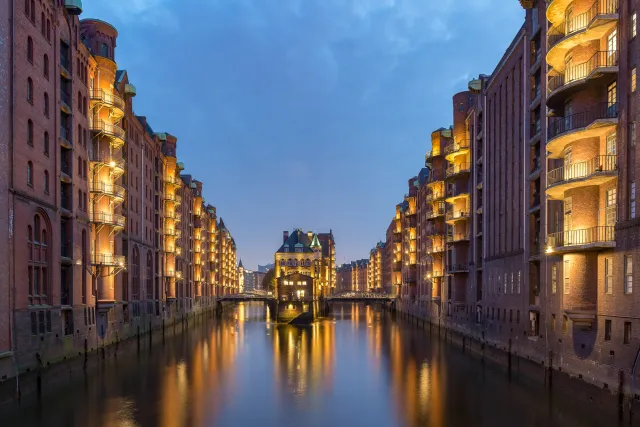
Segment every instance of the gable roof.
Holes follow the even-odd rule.
[[[312,240],[308,237],[307,233],[303,232],[300,228],[291,232],[286,241],[281,246],[277,251],[277,253],[285,253],[285,246],[287,246],[290,252],[294,252],[296,247],[302,248],[302,252],[313,252],[312,246]],[[318,237],[314,234],[315,240],[315,241]]]

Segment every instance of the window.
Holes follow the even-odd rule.
[[[78,190],[78,209],[81,210],[82,210],[83,205],[83,201],[82,192],[79,188]]]
[[[636,36],[637,32],[637,16],[636,12],[631,13],[630,22],[630,38],[634,38]]]
[[[27,44],[27,58],[29,62],[33,64],[33,41],[31,37],[28,37]]]
[[[522,276],[521,271],[518,271],[517,282],[517,294],[520,294],[521,292],[521,280]]]
[[[553,295],[557,292],[557,263],[553,263],[555,264],[552,264],[551,273],[551,289]]]
[[[563,333],[567,333],[568,327],[568,317],[565,315],[563,315],[562,327],[562,331]]]
[[[44,12],[42,12],[41,15],[41,33],[43,37],[46,37],[46,33],[45,22],[46,24]]]
[[[617,151],[617,135],[615,132],[607,136],[606,141],[606,154],[611,156],[615,156]]]
[[[630,81],[630,89],[632,93],[636,91],[636,67],[633,67],[631,70]]]
[[[625,344],[629,344],[631,340],[631,322],[624,322],[624,334],[623,343]]]
[[[556,316],[557,315],[553,314],[551,316],[551,329],[554,333],[556,329]]]
[[[604,290],[605,294],[612,294],[613,274],[613,258],[609,257],[605,259],[605,277]]]
[[[46,25],[46,30],[47,34],[46,37],[49,42],[51,41],[51,21],[48,19],[47,18]]]
[[[44,136],[43,150],[45,155],[49,156],[49,136],[48,132],[45,131]]]
[[[44,77],[48,79],[49,79],[49,59],[47,54],[45,54],[43,58],[43,69]]]
[[[83,110],[83,102],[82,95],[80,91],[78,91],[77,102],[77,106],[79,111],[82,112]]]
[[[35,0],[30,0],[30,19],[33,24],[35,24],[35,17],[36,13],[35,8]]]
[[[45,92],[44,95],[44,115],[47,117],[49,117],[49,98],[48,93]]]
[[[109,57],[109,51],[108,46],[104,43],[103,42],[100,46],[100,56],[107,57]]]
[[[44,192],[48,194],[49,192],[49,175],[48,171],[45,171],[44,174]]]
[[[27,101],[32,104],[33,104],[33,82],[31,78],[28,78],[27,85]]]
[[[25,5],[24,12],[27,17],[31,16],[30,15],[30,0],[25,0]]]
[[[630,219],[632,219],[636,217],[636,184],[635,182],[631,182],[629,188],[629,215]]]
[[[624,271],[625,275],[624,284],[624,294],[631,294],[633,291],[633,260],[632,255],[626,255],[624,259],[625,259],[625,267]]]
[[[609,115],[610,113],[613,117],[615,112],[614,107],[616,106],[617,102],[617,82],[614,81],[614,82],[609,85],[607,89],[607,102],[609,110]],[[617,114],[614,115],[617,116]]]
[[[612,326],[612,322],[610,319],[606,319],[605,322],[604,341],[610,341],[611,339]]]
[[[77,159],[78,169],[78,176],[82,177],[82,173],[83,165],[82,160],[80,156],[79,155]]]
[[[48,239],[47,222],[42,219],[39,213],[34,216],[33,225],[28,225],[28,246],[29,250],[28,265],[28,276],[27,280],[28,286],[28,296],[30,305],[40,305],[49,303],[47,296],[49,292],[48,286],[49,282],[48,273]]]
[[[27,143],[32,146],[34,145],[33,138],[33,123],[31,119],[29,119],[28,122],[28,126]]]
[[[635,146],[636,136],[636,127],[635,122],[630,122],[629,125],[629,145],[631,146]]]
[[[568,261],[564,261],[563,272],[564,274],[563,291],[564,294],[569,294],[570,288],[570,262]]]
[[[27,164],[27,185],[31,187],[33,187],[33,166],[31,161],[30,160]]]

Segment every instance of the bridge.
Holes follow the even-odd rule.
[[[361,291],[341,291],[330,296],[325,299],[328,302],[338,302],[342,301],[347,302],[392,302],[395,298],[390,295],[382,293],[371,292]]]
[[[259,301],[268,302],[276,300],[274,296],[270,295],[263,291],[249,291],[244,293],[234,294],[225,295],[218,298],[217,297],[217,301],[222,302],[231,302],[254,301]]]

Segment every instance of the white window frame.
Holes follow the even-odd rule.
[[[632,255],[625,255],[624,261],[625,261],[624,271],[625,275],[624,284],[624,294],[633,294],[633,259]]]
[[[570,263],[567,259],[565,262],[564,260],[563,271],[563,292],[565,295],[570,293]]]
[[[630,219],[632,219],[636,217],[636,185],[635,181],[630,183],[629,192],[629,215]]]
[[[552,265],[551,272],[552,277],[551,278],[551,286],[552,294],[556,294],[557,292],[557,263],[553,263]]]
[[[630,80],[630,89],[631,93],[632,93],[636,92],[637,86],[637,70],[635,66],[631,69]]]
[[[631,14],[630,21],[630,39],[634,38],[637,34],[637,14],[635,11]]]
[[[604,294],[612,294],[613,286],[613,258],[608,256],[605,260],[604,274],[605,272],[604,283]]]

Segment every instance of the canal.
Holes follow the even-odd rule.
[[[41,400],[24,399],[22,407],[5,408],[0,416],[1,426],[84,426],[99,427],[132,426],[259,426],[263,427],[304,426],[450,426],[548,426],[579,427],[617,424],[616,417],[567,393],[556,391],[550,394],[543,384],[514,375],[508,376],[504,369],[463,353],[462,349],[429,336],[428,332],[375,307],[361,304],[337,304],[330,317],[305,328],[273,325],[261,303],[247,303],[230,310],[218,318],[206,318],[181,332],[170,334],[163,340],[155,336],[153,344],[123,346],[120,353],[84,375],[75,375],[62,386],[46,386]]]

